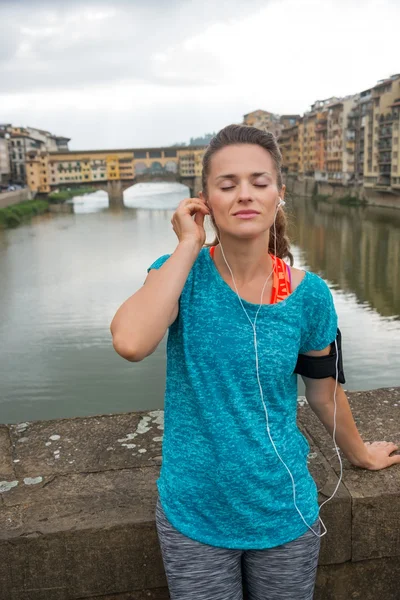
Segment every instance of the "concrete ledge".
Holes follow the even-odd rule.
[[[28,423],[0,427],[0,600],[76,600],[86,598],[109,600],[163,600],[169,597],[155,528],[156,480],[161,462],[161,445],[163,429],[163,411],[146,412]],[[321,515],[329,532],[323,537],[315,598],[319,600],[347,600],[352,598],[396,600],[400,574],[400,466],[376,472],[357,469],[344,460],[344,479],[335,498],[322,509]],[[348,394],[353,413],[364,440],[387,439],[400,444],[400,387]],[[332,441],[306,403],[299,399],[299,424],[310,442],[309,468],[318,486],[321,503],[336,487],[339,466]]]

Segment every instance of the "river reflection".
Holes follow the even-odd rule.
[[[336,287],[345,292],[354,294],[358,303],[375,309],[381,316],[400,320],[400,209],[369,207],[350,207],[322,202],[315,202],[305,198],[293,201],[290,208],[293,219],[290,229],[290,236],[301,249],[302,261],[306,263],[312,271],[319,272]]]
[[[126,211],[108,211],[105,191],[74,199],[74,214],[46,214],[17,229],[0,231],[0,423],[38,419],[162,408],[165,379],[165,338],[153,355],[140,363],[129,363],[118,356],[112,348],[109,324],[118,307],[142,285],[149,265],[159,256],[174,251],[176,238],[170,223],[173,212],[180,200],[187,196],[189,190],[180,184],[154,183],[135,186],[125,191]],[[292,222],[290,227],[296,266],[321,274],[331,285],[342,331],[347,390],[364,389],[400,385],[400,300],[399,277],[400,239],[400,210],[368,208],[360,209],[296,199],[288,204]]]

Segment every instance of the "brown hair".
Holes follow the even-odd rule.
[[[223,148],[230,145],[247,144],[254,144],[260,146],[269,152],[274,163],[276,171],[278,191],[283,187],[281,168],[282,156],[275,136],[270,132],[260,130],[254,127],[239,125],[228,125],[216,134],[212,139],[203,157],[202,182],[203,192],[207,198],[207,182],[211,166],[211,160],[214,154]],[[291,266],[293,264],[293,256],[290,250],[290,242],[286,232],[287,226],[287,217],[281,206],[277,212],[275,223],[276,235],[276,253],[279,258],[289,258]],[[274,228],[270,227],[269,246],[268,251],[273,254],[275,251]],[[212,215],[211,217],[212,223],[219,236],[218,228]],[[206,246],[217,245],[219,240],[216,238],[212,244],[206,244]]]

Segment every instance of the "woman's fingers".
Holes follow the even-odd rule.
[[[208,214],[201,211],[197,211],[199,212],[196,212],[194,220],[198,226],[203,226],[204,222],[205,215]]]
[[[400,447],[392,442],[382,441],[377,441],[375,442],[365,442],[365,444],[368,448],[369,453],[371,458],[373,459],[373,463],[371,467],[368,467],[372,470],[379,470],[384,468],[389,467],[395,464],[400,464],[400,453],[393,456],[389,456],[400,448]]]
[[[393,456],[388,458],[389,462],[389,466],[396,464],[400,464],[400,455],[395,455]]]
[[[204,201],[199,198],[187,198],[181,201],[173,215],[171,221],[174,230],[180,242],[184,239],[192,239],[203,246],[206,236],[203,224],[205,215],[210,214],[210,212]]]
[[[199,211],[203,212],[203,213],[208,215],[209,211],[205,204],[200,199],[198,202],[194,201],[189,202],[183,205],[182,210],[186,212],[188,212],[192,215]]]

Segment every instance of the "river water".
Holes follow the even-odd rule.
[[[107,210],[107,195],[102,191],[74,200],[74,214],[45,214],[14,230],[0,231],[0,423],[162,408],[165,379],[165,338],[153,355],[139,363],[129,363],[118,356],[113,349],[109,325],[119,305],[140,287],[146,276],[146,268],[159,256],[173,251],[177,241],[170,222],[175,206],[189,193],[186,187],[173,183],[137,184],[125,192],[126,211],[118,212]],[[350,207],[296,198],[287,204],[290,217],[290,230],[295,266],[319,273],[331,285],[342,333],[347,390],[363,390],[400,385],[400,209]],[[299,381],[299,395],[304,389]]]

